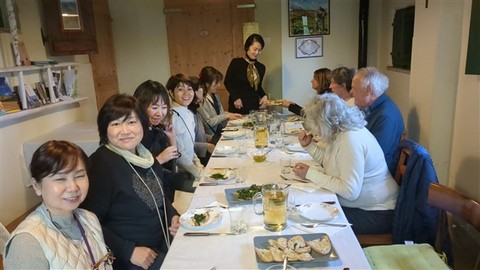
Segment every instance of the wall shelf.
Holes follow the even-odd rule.
[[[62,101],[37,107],[36,108],[28,109],[17,112],[1,115],[0,116],[0,128],[28,120],[42,116],[48,114],[64,110],[71,108],[78,107],[80,102],[89,99],[86,97],[79,98],[67,101]]]

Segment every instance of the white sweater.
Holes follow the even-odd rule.
[[[340,204],[347,207],[358,208],[365,210],[389,210],[394,209],[398,192],[398,186],[389,172],[383,153],[376,139],[365,127],[358,130],[341,132],[334,141],[322,148],[316,144],[312,143],[305,148],[309,152],[312,157],[320,163],[322,169],[318,170],[311,166],[307,173],[306,178],[312,181],[318,185],[339,195]]]
[[[181,157],[177,159],[177,164],[180,169],[188,172],[198,179],[201,175],[201,164],[199,159],[195,153],[194,149],[195,135],[195,121],[193,113],[186,107],[182,106],[175,102],[172,102],[172,109],[174,110],[172,120],[172,125],[175,132],[176,137],[176,141],[178,152],[181,153]]]

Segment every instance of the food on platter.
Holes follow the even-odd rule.
[[[304,261],[306,262],[314,260],[314,259],[310,253],[311,249],[306,243],[305,239],[301,235],[297,235],[288,239],[285,237],[280,237],[276,239],[268,239],[268,249],[263,249],[255,246],[255,251],[262,262],[282,262],[285,256],[289,262],[300,261]]]
[[[309,246],[316,252],[323,255],[327,255],[332,249],[332,245],[330,240],[328,236],[327,235],[323,235],[321,238],[310,241],[307,241],[307,245]]]
[[[247,188],[241,189],[240,189],[233,193],[235,199],[240,200],[251,200],[256,193],[261,192],[262,186],[263,185],[258,185],[254,184]]]

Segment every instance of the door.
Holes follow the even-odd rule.
[[[254,21],[254,8],[243,8],[247,4],[253,3],[255,0],[165,0],[165,10],[171,74],[183,73],[187,75],[198,75],[202,67],[209,65],[214,67],[225,75],[228,66],[232,58],[244,55],[243,44],[243,23]],[[227,110],[228,94],[222,82],[219,92],[223,106]]]

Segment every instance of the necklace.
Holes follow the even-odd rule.
[[[95,265],[95,259],[88,240],[85,230],[81,224],[76,214],[74,212],[73,215],[73,219],[79,230],[82,238],[87,248],[87,252],[92,263],[92,265]],[[61,226],[54,221],[51,215],[50,211],[47,210],[48,215],[49,213],[50,220],[56,229],[67,239],[75,244],[75,241],[63,231]]]
[[[144,180],[139,174],[136,169],[132,166],[130,162],[127,162],[146,188],[150,194],[155,205],[155,208],[161,225],[162,231],[164,237],[166,242],[167,248],[168,250],[170,247],[170,240],[168,235],[166,232],[168,231],[168,227],[166,206],[165,195],[161,184],[154,170],[150,167],[150,169],[152,172],[160,189],[161,195],[162,193],[163,209],[164,211],[165,225],[161,217],[160,211],[154,195],[153,193]]]

